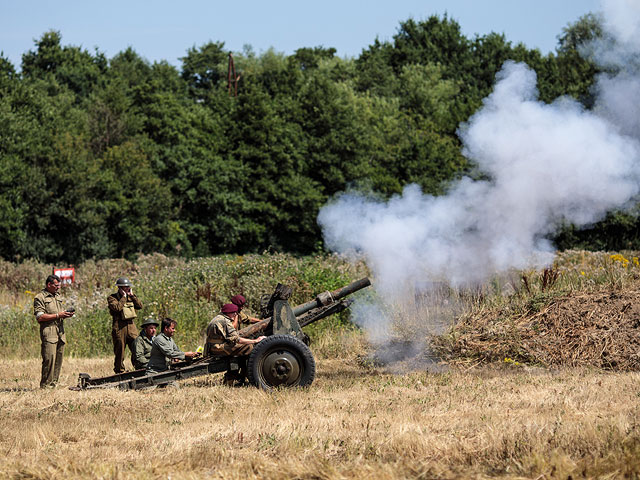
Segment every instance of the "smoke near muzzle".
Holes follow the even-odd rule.
[[[623,0],[603,1],[604,38],[583,48],[611,72],[598,77],[596,88],[597,100],[592,111],[585,110],[577,101],[562,97],[550,105],[538,100],[535,72],[523,63],[507,62],[497,76],[494,91],[484,100],[482,108],[457,130],[463,144],[463,154],[475,163],[488,180],[480,181],[464,178],[450,186],[447,194],[437,197],[423,194],[418,185],[407,185],[401,194],[385,202],[357,192],[341,193],[320,210],[318,219],[327,246],[335,252],[363,257],[372,271],[374,287],[386,306],[366,304],[354,313],[355,321],[364,327],[378,343],[390,336],[391,319],[388,312],[412,304],[417,286],[446,284],[453,286],[477,285],[508,270],[547,266],[553,261],[554,247],[549,239],[562,223],[570,222],[578,227],[592,225],[614,209],[623,209],[637,201],[640,185],[640,3]]]

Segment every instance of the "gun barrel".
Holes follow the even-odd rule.
[[[359,280],[355,281],[348,285],[337,289],[331,292],[324,292],[320,294],[313,300],[297,306],[293,308],[293,314],[297,317],[315,308],[325,306],[351,294],[368,286],[371,285],[370,280],[366,277]]]
[[[366,277],[331,292],[325,292],[317,296],[314,300],[297,306],[292,309],[295,316],[295,318],[315,308],[322,307],[333,303],[342,298],[366,287],[372,284]],[[268,317],[239,331],[240,336],[244,337],[248,337],[256,334],[267,326],[272,321],[272,317]]]

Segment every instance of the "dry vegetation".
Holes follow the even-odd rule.
[[[473,303],[469,309],[457,318],[455,328],[434,340],[435,350],[450,362],[483,364],[499,361],[556,368],[567,367],[591,367],[619,371],[640,371],[640,260],[632,255],[578,252],[566,252],[559,256],[554,266],[539,272],[524,272],[506,284],[509,293]]]
[[[449,364],[438,369],[409,371],[421,362],[404,362],[402,374],[392,374],[369,357],[363,335],[352,329],[328,328],[317,333],[313,347],[319,370],[312,388],[267,393],[251,388],[223,387],[220,374],[183,382],[181,388],[133,392],[98,390],[75,392],[64,387],[76,384],[78,372],[88,372],[95,376],[110,374],[111,357],[67,357],[63,369],[62,388],[38,390],[39,359],[0,359],[0,448],[3,452],[0,478],[299,478],[304,479],[399,478],[640,478],[640,376],[637,359],[640,265],[632,254],[616,255],[567,252],[546,272],[517,272],[468,297],[459,292],[456,327],[440,337],[439,352],[449,356]],[[417,310],[422,319],[447,314],[430,300],[427,310]],[[419,326],[417,317],[411,325],[398,325],[398,331]],[[611,364],[612,352],[617,352],[616,365]]]
[[[229,388],[221,385],[219,375],[185,382],[180,389],[128,392],[109,390],[76,392],[63,388],[42,391],[37,389],[38,360],[0,362],[0,447],[4,453],[0,476],[11,478],[355,478],[458,478],[462,477],[547,478],[619,478],[640,476],[640,374],[567,369],[555,371],[508,366],[490,369],[454,370],[433,375],[422,371],[398,376],[356,366],[354,359],[320,361],[318,378],[311,389],[265,393],[252,388]],[[71,385],[78,371],[108,372],[110,359],[68,359],[62,380]]]

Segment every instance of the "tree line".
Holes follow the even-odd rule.
[[[338,58],[333,47],[298,48],[291,56],[270,50],[257,54],[249,48],[234,54],[238,90],[228,84],[229,53],[222,42],[210,42],[187,50],[179,69],[164,61],[149,63],[129,47],[108,60],[103,53],[63,44],[59,31],[45,32],[23,56],[19,70],[0,54],[0,257],[10,260],[33,258],[47,262],[78,262],[92,258],[129,257],[137,253],[157,252],[188,257],[273,250],[305,254],[323,249],[316,218],[318,210],[332,195],[348,188],[363,189],[385,198],[400,191],[405,183],[418,183],[426,193],[439,195],[453,178],[474,173],[473,166],[462,154],[456,128],[476,110],[492,87],[496,73],[507,59],[525,62],[537,71],[541,100],[550,101],[561,95],[571,95],[589,107],[596,66],[578,55],[578,43],[599,34],[597,19],[589,14],[566,28],[558,38],[557,52],[544,55],[495,33],[469,38],[462,35],[459,24],[446,16],[402,22],[391,41],[376,40],[356,58]],[[634,247],[635,219],[618,213],[586,234],[567,227],[558,237],[559,245],[607,248],[610,229],[619,229],[617,240]]]

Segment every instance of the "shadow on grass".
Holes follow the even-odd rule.
[[[39,388],[14,387],[7,387],[5,388],[0,388],[0,393],[12,393],[19,392],[23,393],[28,392],[34,392],[39,390]]]

